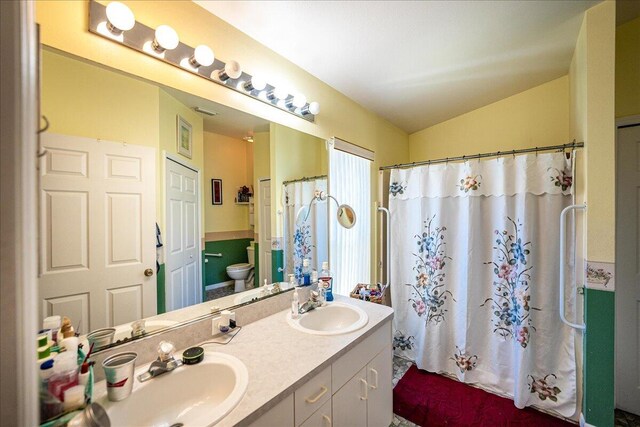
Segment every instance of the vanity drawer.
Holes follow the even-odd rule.
[[[332,394],[331,377],[331,366],[329,366],[295,391],[295,422],[296,426],[300,426],[306,420],[324,404],[331,399]]]
[[[392,340],[391,335],[391,321],[388,321],[362,342],[345,354],[332,364],[332,384],[335,393],[346,383],[384,348],[391,344]]]
[[[330,399],[303,423],[300,427],[332,427],[332,400]]]

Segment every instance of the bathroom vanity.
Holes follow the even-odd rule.
[[[244,326],[229,344],[205,344],[205,362],[221,354],[221,359],[230,356],[242,362],[248,375],[247,390],[234,408],[226,408],[224,417],[216,416],[212,407],[211,423],[220,426],[284,427],[289,426],[388,426],[392,420],[392,350],[391,321],[394,313],[391,308],[336,295],[336,302],[358,308],[367,314],[368,320],[364,326],[352,332],[332,335],[320,335],[307,333],[292,327],[287,319],[290,310],[283,310]],[[188,394],[190,384],[182,384],[177,388],[174,376],[181,370],[198,369],[197,365],[180,367],[176,370],[153,379],[142,385],[137,380],[131,397],[122,402],[106,402],[104,381],[96,384],[96,400],[105,405],[110,413],[124,407],[140,387],[156,387],[165,391],[151,395],[162,395],[173,401],[165,404],[180,407],[175,419],[156,419],[149,415],[149,423],[164,422],[171,423],[182,422],[188,427],[188,418],[181,418],[195,402],[187,399],[180,408],[181,390]],[[193,381],[223,382],[223,378],[209,378],[205,375],[183,375]],[[143,411],[152,414],[162,402],[149,401]],[[143,373],[147,365],[136,368],[136,374]],[[173,392],[166,394],[170,382]]]

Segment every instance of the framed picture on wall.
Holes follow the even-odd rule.
[[[211,179],[212,197],[212,204],[215,205],[222,205],[222,179]]]
[[[177,115],[177,152],[182,155],[190,159],[192,158],[192,127],[189,122],[179,115]]]

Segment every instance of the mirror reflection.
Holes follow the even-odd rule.
[[[89,62],[45,47],[42,53],[42,112],[52,125],[40,138],[44,152],[40,164],[40,282],[41,317],[68,316],[77,332],[99,347],[141,336],[220,310],[255,301],[289,288],[284,282],[283,237],[284,218],[289,210],[287,181],[313,171],[313,175],[326,175],[326,153],[324,141],[192,95]],[[326,239],[314,242],[317,262],[326,261]],[[296,199],[291,192],[292,210],[308,202],[309,198]],[[260,286],[280,282],[277,286]]]

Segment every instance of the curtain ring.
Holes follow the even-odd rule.
[[[535,148],[535,152],[536,158],[538,157],[538,153],[539,151],[537,145]]]

